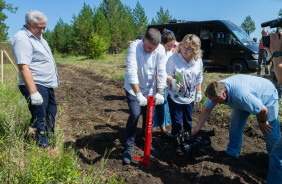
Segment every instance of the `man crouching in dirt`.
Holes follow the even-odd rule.
[[[132,43],[128,49],[126,65],[126,71],[124,76],[125,80],[124,86],[126,91],[126,95],[130,113],[126,126],[125,141],[125,150],[123,156],[123,164],[131,164],[131,155],[135,137],[138,120],[141,112],[142,112],[143,118],[142,132],[143,140],[145,140],[145,136],[147,101],[147,95],[155,95],[154,100],[156,105],[163,104],[164,102],[163,92],[166,84],[166,69],[165,52],[164,47],[160,45],[161,39],[161,33],[156,29],[152,28],[147,30],[145,37],[141,40],[137,40]],[[156,157],[159,157],[159,153],[151,146],[151,154]],[[155,87],[156,83],[156,72],[158,80],[157,84],[157,92]]]
[[[213,108],[218,104],[224,104],[229,106],[232,108],[230,128],[229,129],[229,141],[226,152],[221,157],[222,159],[237,158],[239,157],[239,152],[242,145],[242,138],[245,125],[250,114],[256,115],[261,130],[265,138],[267,151],[270,156],[273,145],[280,139],[280,127],[278,117],[278,112],[279,108],[278,101],[278,94],[276,88],[269,80],[259,77],[248,75],[235,75],[218,82],[213,82],[208,85],[205,92],[205,96],[208,97],[206,104],[200,115],[199,120],[193,132],[194,135],[199,131],[207,120]]]
[[[59,86],[59,82],[57,72],[55,61],[52,55],[51,49],[45,39],[43,39],[42,34],[45,30],[47,21],[47,17],[42,12],[36,11],[28,11],[25,17],[26,21],[26,25],[18,32],[14,35],[12,42],[12,48],[19,70],[19,88],[24,97],[27,99],[28,105],[32,116],[30,125],[33,129],[35,133],[35,138],[40,147],[46,148],[51,153],[57,152],[57,151],[50,149],[50,144],[47,139],[46,133],[53,135],[54,133],[55,119],[57,108],[54,91],[53,88]]]

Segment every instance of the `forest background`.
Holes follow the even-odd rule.
[[[159,11],[157,11],[156,16],[149,20],[141,3],[146,3],[137,1],[136,6],[132,9],[129,5],[123,4],[121,0],[103,0],[97,7],[93,7],[85,2],[82,8],[77,15],[73,14],[72,19],[69,24],[60,17],[53,30],[47,29],[43,36],[48,42],[53,52],[56,53],[80,55],[86,55],[90,58],[105,58],[107,53],[118,54],[126,50],[132,40],[137,39],[139,36],[144,34],[148,25],[153,24],[167,23],[171,20],[178,19],[172,16],[167,8],[166,11],[161,4]],[[8,38],[8,31],[9,25],[5,25],[5,20],[8,18],[6,14],[2,12],[8,11],[11,13],[16,13],[19,8],[7,2],[0,0],[1,5],[0,8],[1,13],[0,18],[1,29],[0,30],[0,41],[7,41],[12,38]],[[255,26],[255,21],[248,14],[240,26],[245,30],[249,30],[251,35],[256,29],[260,29]],[[282,17],[282,8],[277,13],[277,17],[272,18]]]

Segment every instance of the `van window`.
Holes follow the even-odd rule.
[[[241,29],[232,29],[233,33],[239,38],[242,43],[253,42],[252,38],[244,31]]]
[[[219,31],[218,33],[217,31],[216,42],[216,43],[223,44],[231,44],[232,37],[233,38],[234,38],[232,34],[229,32],[223,31]]]

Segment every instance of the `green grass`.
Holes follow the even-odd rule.
[[[123,181],[118,179],[116,176],[109,176],[105,177],[107,157],[113,150],[107,151],[102,159],[96,163],[94,163],[88,168],[83,169],[77,164],[78,156],[74,149],[64,146],[63,133],[60,127],[63,122],[56,122],[55,138],[48,138],[52,147],[60,152],[57,154],[51,154],[46,150],[38,147],[32,136],[27,136],[31,116],[28,109],[26,101],[20,92],[17,86],[18,82],[17,74],[12,65],[4,65],[4,83],[0,85],[0,151],[0,183],[85,183],[123,183]],[[63,108],[58,108],[58,114],[65,113]]]
[[[57,63],[61,63],[74,65],[79,67],[88,68],[95,71],[96,72],[104,75],[108,77],[109,79],[124,80],[124,74],[126,66],[126,54],[120,54],[114,55],[108,54],[106,59],[89,59],[85,56],[75,56],[69,55],[69,56],[58,54],[54,54],[54,58]]]

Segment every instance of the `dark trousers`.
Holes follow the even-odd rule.
[[[258,64],[258,68],[257,75],[260,75],[261,74],[262,66],[263,65],[265,65],[265,69],[265,74],[268,75],[269,73],[269,65],[266,65],[265,64],[267,60],[268,54],[267,50],[263,49],[260,49],[259,52]]]
[[[143,116],[142,130],[142,134],[143,142],[145,139],[145,134],[146,122],[146,118],[147,106],[140,106],[137,100],[137,98],[126,91],[127,102],[129,107],[130,115],[127,122],[126,126],[125,141],[125,149],[132,149],[134,143],[137,125],[140,114],[144,115]],[[152,133],[153,131],[153,124],[152,126]]]
[[[48,133],[53,136],[54,132],[55,122],[55,118],[57,110],[57,108],[54,91],[53,88],[48,88],[40,85],[36,85],[38,91],[41,95],[43,99],[43,103],[40,105],[31,105],[30,94],[26,86],[22,84],[19,88],[24,97],[27,99],[29,110],[32,116],[30,123],[31,127],[36,129],[35,133],[35,138],[40,147],[46,147],[50,145],[45,134]]]
[[[175,103],[168,95],[168,100],[170,113],[171,117],[172,125],[172,130],[171,134],[174,135],[178,133],[179,133],[180,130],[182,130],[182,120],[183,122],[183,129],[191,133],[192,127],[192,116],[194,104],[194,102],[193,102],[189,104],[181,104]]]

